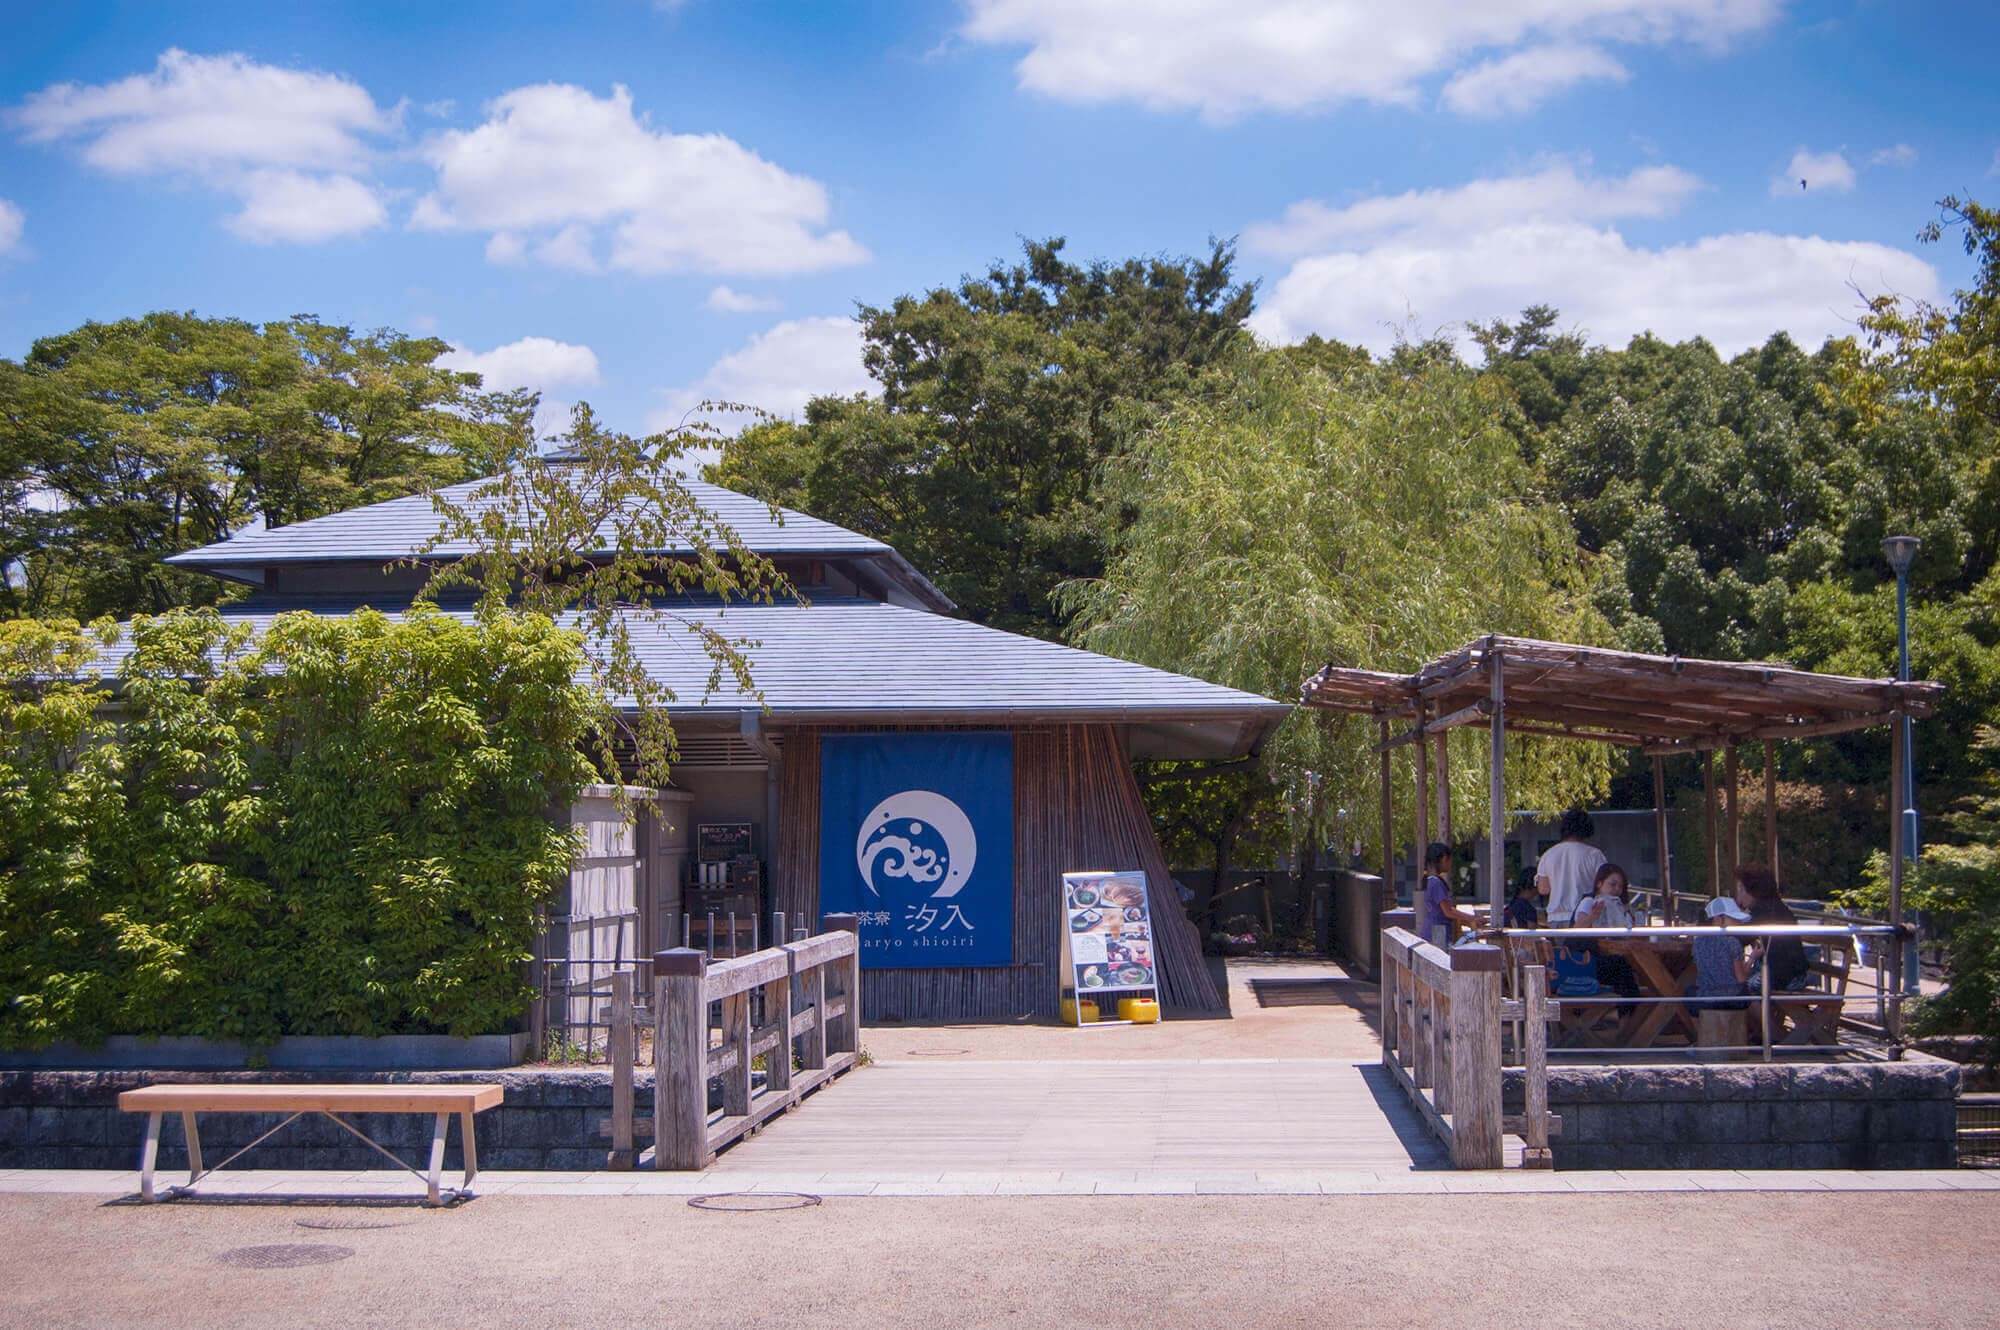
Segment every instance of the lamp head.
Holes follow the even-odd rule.
[[[1886,537],[1881,543],[1882,550],[1894,574],[1899,578],[1906,575],[1922,542],[1919,538],[1903,535]]]

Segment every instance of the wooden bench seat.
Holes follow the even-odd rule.
[[[189,1184],[170,1192],[191,1191],[201,1178],[233,1161],[305,1113],[321,1113],[399,1166],[427,1182],[427,1204],[441,1203],[440,1176],[450,1118],[460,1118],[464,1176],[458,1195],[467,1194],[478,1171],[474,1116],[501,1103],[505,1093],[500,1085],[269,1084],[194,1084],[153,1085],[120,1093],[117,1104],[122,1111],[148,1114],[140,1166],[142,1200],[155,1202],[154,1176],[162,1117],[169,1112],[181,1113],[189,1158]],[[413,1113],[434,1115],[427,1176],[393,1155],[339,1115],[368,1113]],[[287,1113],[285,1120],[212,1168],[203,1167],[196,1117],[201,1112]]]

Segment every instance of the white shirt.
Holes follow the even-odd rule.
[[[1606,862],[1606,856],[1597,848],[1581,841],[1563,840],[1553,846],[1541,856],[1536,869],[1537,876],[1549,879],[1548,920],[1551,926],[1570,925],[1578,902],[1593,892],[1597,870]]]
[[[1625,902],[1614,896],[1594,896],[1586,897],[1577,907],[1573,921],[1576,927],[1630,927],[1636,924],[1636,917]]]

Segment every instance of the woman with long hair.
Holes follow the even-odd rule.
[[[1746,958],[1749,964],[1746,981],[1752,994],[1762,990],[1762,978],[1756,975],[1756,966],[1768,966],[1771,991],[1795,991],[1803,987],[1811,971],[1802,941],[1796,937],[1760,939],[1751,946]],[[1775,877],[1765,868],[1744,866],[1735,870],[1737,904],[1748,913],[1751,924],[1796,924],[1797,917],[1781,896]]]

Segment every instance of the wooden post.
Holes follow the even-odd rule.
[[[855,935],[856,947],[853,953],[834,962],[841,972],[846,1005],[843,1014],[830,1025],[827,1037],[828,1051],[832,1053],[857,1053],[860,1049],[862,994],[857,916],[851,913],[826,915],[823,926],[826,932],[846,932]]]
[[[1450,952],[1451,972],[1450,1012],[1452,1051],[1451,1061],[1452,1147],[1453,1166],[1462,1169],[1496,1169],[1502,1166],[1501,1038],[1502,954],[1499,948],[1477,943],[1455,948]]]
[[[1486,654],[1490,671],[1491,700],[1489,776],[1489,864],[1487,870],[1487,887],[1491,911],[1491,927],[1498,929],[1504,925],[1505,887],[1503,882],[1504,870],[1504,822],[1505,810],[1504,765],[1505,713],[1504,662],[1489,637]]]
[[[723,1102],[722,1111],[725,1117],[746,1116],[749,1112],[752,1090],[750,993],[744,992],[721,998],[722,1046],[736,1050],[736,1061],[722,1075]]]
[[[705,989],[706,955],[701,951],[684,948],[657,953],[654,958],[655,990],[655,1108],[654,1117],[656,1169],[702,1169],[714,1159],[707,1140],[707,1027]]]
[[[1739,791],[1740,781],[1738,747],[1732,740],[1725,749],[1726,806],[1727,832],[1725,840],[1726,858],[1726,876],[1731,878],[1741,862],[1741,829]]]
[[[1435,1058],[1433,1043],[1438,1036],[1433,1022],[1434,1012],[1432,1001],[1416,966],[1411,964],[1409,971],[1411,1017],[1410,1070],[1412,1085],[1419,1090],[1433,1087]]]
[[[621,969],[612,975],[611,1024],[608,1039],[612,1071],[611,1148],[608,1166],[613,1169],[631,1169],[634,1162],[634,1083],[633,972]],[[462,1130],[461,1134],[468,1142],[471,1134]]]
[[[775,1027],[779,1032],[779,1042],[766,1052],[766,1091],[789,1091],[792,1079],[792,1042],[790,1034],[792,976],[788,968],[784,974],[762,986],[765,1027]]]
[[[1390,750],[1383,746],[1379,758],[1380,818],[1382,879],[1385,899],[1395,891],[1396,878],[1394,853],[1392,780]],[[1387,744],[1389,736],[1389,721],[1378,713],[1378,736],[1383,745]],[[1421,903],[1421,881],[1413,886],[1412,903]]]
[[[1763,742],[1764,821],[1767,859],[1774,882],[1781,884],[1776,793],[1775,747],[1772,740],[1766,738]]]
[[[1671,924],[1678,922],[1676,894],[1672,879],[1672,862],[1665,788],[1664,759],[1656,754],[1651,758],[1655,811],[1656,859],[1659,869],[1664,922]]]
[[[1722,876],[1719,870],[1720,858],[1720,846],[1717,831],[1717,796],[1715,786],[1712,751],[1703,751],[1703,781],[1705,805],[1705,842],[1710,896],[1722,895]]]
[[[1414,809],[1415,829],[1415,843],[1413,857],[1415,868],[1414,880],[1420,889],[1425,881],[1424,859],[1430,838],[1429,821],[1430,790],[1429,784],[1428,745],[1420,734],[1418,740],[1412,745],[1416,787]],[[1419,702],[1416,708],[1416,722],[1420,731],[1423,723],[1424,706]]]
[[[1434,759],[1434,779],[1436,791],[1436,817],[1437,839],[1447,844],[1452,844],[1449,769],[1449,736],[1447,732],[1439,732],[1433,738],[1435,752]]]
[[[1547,1000],[1546,969],[1539,964],[1522,968],[1521,997],[1526,1018],[1524,1022],[1524,1168],[1552,1168],[1552,1156],[1548,1143],[1547,1025],[1545,1011]]]
[[[801,1010],[811,1014],[811,1022],[799,1037],[799,1059],[802,1069],[809,1071],[822,1069],[826,1066],[827,1026],[825,1011],[825,966],[813,965],[801,970],[795,950],[789,945],[787,949],[791,956],[791,970],[800,989]]]

